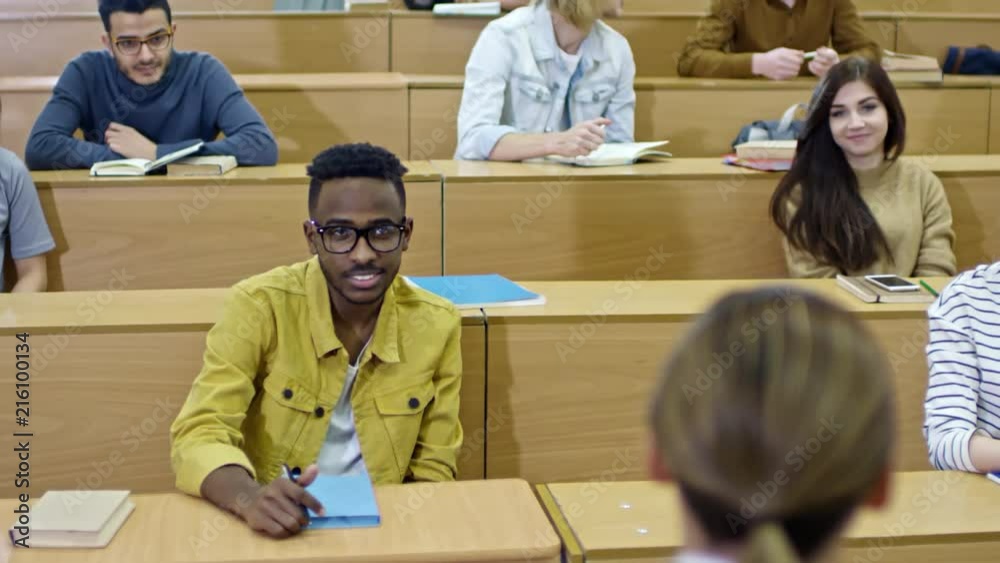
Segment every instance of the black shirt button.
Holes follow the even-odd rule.
[[[315,409],[315,415],[318,419],[323,417],[325,413],[325,409],[321,406]]]
[[[293,396],[293,392],[291,389],[287,388],[283,390],[283,397],[286,399],[291,399]]]
[[[413,397],[408,400],[408,405],[411,409],[415,409],[419,407],[420,403],[419,399]]]

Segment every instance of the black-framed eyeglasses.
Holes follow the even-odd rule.
[[[373,250],[380,253],[386,253],[394,251],[400,246],[402,239],[408,228],[405,224],[383,223],[363,228],[359,228],[343,225],[320,226],[316,221],[310,220],[321,240],[326,251],[335,254],[346,254],[352,252],[362,236]]]
[[[139,54],[144,44],[149,46],[152,51],[163,51],[170,47],[172,40],[172,31],[162,31],[149,36],[143,39],[134,37],[116,38],[113,43],[123,55],[133,56]]]

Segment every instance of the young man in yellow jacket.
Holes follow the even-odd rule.
[[[309,169],[309,218],[303,228],[313,259],[246,279],[235,286],[227,298],[222,317],[208,334],[203,368],[171,429],[172,462],[180,490],[201,496],[241,517],[254,529],[273,537],[286,537],[299,532],[307,520],[300,506],[305,505],[320,513],[323,509],[306,488],[318,474],[367,473],[375,484],[455,479],[456,455],[463,438],[458,416],[461,373],[460,316],[454,304],[413,286],[397,274],[413,230],[413,220],[405,215],[405,193],[402,178],[406,170],[396,157],[382,148],[362,144],[331,147],[316,157]],[[293,479],[282,478],[283,465],[291,468]]]

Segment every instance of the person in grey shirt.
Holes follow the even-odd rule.
[[[17,281],[10,291],[15,292],[41,292],[47,289],[47,277],[46,254],[56,247],[44,217],[36,188],[26,167],[16,155],[8,150],[0,148],[0,228],[0,279],[2,279],[2,264],[8,240],[10,244],[10,250],[17,272]]]

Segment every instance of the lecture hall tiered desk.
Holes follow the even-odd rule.
[[[723,165],[718,159],[675,159],[623,167],[591,169],[549,164],[425,161],[407,161],[408,213],[416,219],[411,248],[404,256],[403,272],[415,275],[462,274],[497,272],[516,280],[589,280],[782,278],[787,275],[778,232],[769,219],[767,205],[780,176]],[[46,218],[58,245],[49,259],[50,286],[55,290],[104,290],[119,270],[131,275],[127,289],[224,288],[243,278],[307,256],[301,225],[306,218],[307,180],[304,163],[261,168],[240,168],[220,178],[90,178],[85,171],[33,172]],[[953,210],[960,270],[998,259],[1000,228],[994,213],[1000,206],[1000,155],[930,157],[923,161],[942,179]]]
[[[619,480],[645,478],[645,413],[650,392],[662,362],[682,333],[717,299],[729,291],[783,282],[824,294],[861,316],[890,356],[898,402],[899,447],[896,457],[900,471],[929,468],[921,431],[927,370],[922,348],[927,339],[926,305],[864,305],[837,288],[833,280],[774,282],[763,280],[528,282],[525,286],[546,296],[547,304],[540,307],[496,308],[464,313],[462,338],[464,367],[461,414],[466,440],[459,457],[461,479],[520,477],[534,483],[585,480],[609,474]],[[205,335],[219,316],[227,289],[209,289],[64,292],[36,295],[0,295],[0,336],[28,331],[32,348],[32,486],[39,490],[96,486],[147,493],[171,491],[174,483],[169,463],[169,428],[202,365]],[[15,492],[12,481],[0,483],[0,498],[11,498]],[[12,418],[0,420],[0,432],[17,432]],[[0,381],[0,392],[14,393],[14,379]],[[930,282],[940,289],[948,279],[931,277]]]
[[[520,480],[483,480],[453,483],[384,486],[375,490],[383,521],[379,527],[307,532],[286,540],[271,540],[256,534],[236,518],[202,501],[179,493],[132,495],[136,508],[107,548],[99,550],[17,549],[10,563],[278,563],[362,563],[367,562],[428,563],[560,563],[560,542],[527,483]],[[11,516],[15,506],[12,501],[1,501],[0,512]]]
[[[890,504],[882,511],[863,510],[849,526],[842,541],[839,561],[895,563],[987,563],[995,561],[1000,550],[1000,528],[996,516],[996,507],[1000,502],[1000,486],[979,475],[950,472],[921,471],[894,473]],[[551,516],[563,541],[564,561],[568,563],[659,563],[678,553],[683,544],[679,494],[675,486],[646,482],[598,482],[538,485],[539,496]]]

